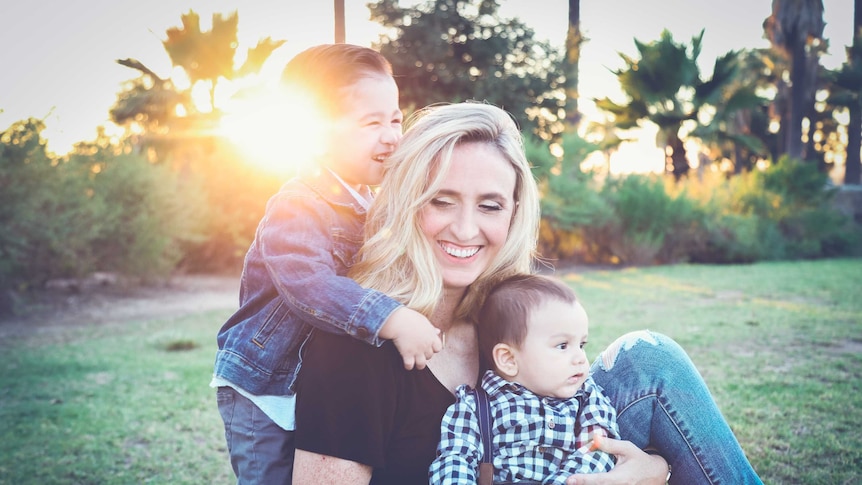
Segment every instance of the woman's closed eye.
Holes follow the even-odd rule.
[[[454,205],[454,201],[450,199],[446,198],[434,198],[430,200],[430,204],[436,207],[441,208],[446,208]]]
[[[479,204],[480,209],[487,212],[494,212],[503,210],[503,206],[496,202],[483,202]]]

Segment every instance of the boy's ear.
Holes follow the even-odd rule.
[[[505,377],[514,378],[518,373],[518,368],[514,350],[511,346],[505,343],[497,343],[492,350],[492,354],[495,366],[500,373]]]

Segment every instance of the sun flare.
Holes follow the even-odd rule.
[[[239,93],[226,102],[219,131],[236,146],[246,162],[269,173],[282,176],[294,174],[314,160],[320,153],[323,147],[324,120],[308,97],[282,88],[260,88]]]

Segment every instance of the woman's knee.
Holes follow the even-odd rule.
[[[638,361],[655,362],[656,358],[660,360],[686,358],[685,352],[672,338],[660,333],[648,330],[639,330],[624,334],[608,346],[599,356],[598,363],[603,370],[610,371],[622,356],[631,357]]]

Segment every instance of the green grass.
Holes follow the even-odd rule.
[[[557,272],[573,285],[591,317],[591,341],[587,350],[592,356],[625,331],[648,328],[674,336],[691,354],[753,464],[766,484],[837,484],[862,482],[862,314],[862,259],[727,266],[688,265],[574,273]],[[215,333],[228,314],[224,312],[209,312],[179,319],[112,323],[42,332],[0,344],[0,484],[233,483],[213,390],[208,387],[215,348]]]
[[[591,318],[591,340],[587,351],[593,356],[619,335],[632,329],[647,328],[671,335],[689,352],[758,473],[767,484],[839,484],[862,483],[862,364],[862,259],[848,259],[721,266],[685,265],[570,274],[559,272],[576,290]]]
[[[235,483],[227,457],[222,424],[216,408],[214,391],[208,387],[215,351],[215,333],[228,315],[223,312],[209,312],[186,318],[144,322],[128,322],[39,333],[22,341],[1,343],[0,384],[0,484],[120,484],[145,483],[172,484]]]

